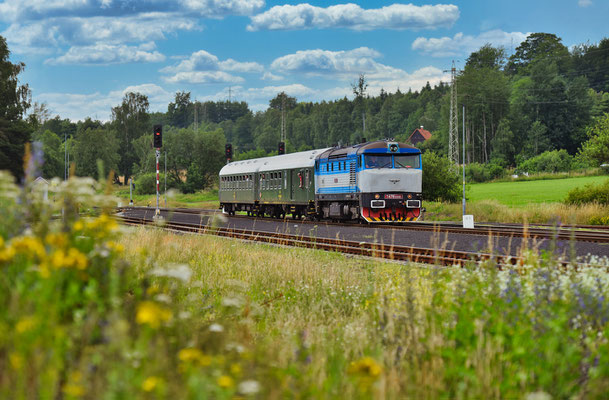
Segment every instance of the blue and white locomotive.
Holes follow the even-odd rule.
[[[355,220],[360,218],[369,222],[395,221],[417,221],[421,213],[422,171],[420,150],[409,145],[389,140],[381,140],[352,146],[321,149],[229,163],[220,172],[219,194],[221,207],[226,212],[245,211],[250,215],[284,217],[290,213],[294,219],[303,216],[313,219]]]

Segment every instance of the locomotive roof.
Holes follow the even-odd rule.
[[[408,144],[389,140],[379,140],[377,141],[369,142],[346,147],[334,148],[327,149],[324,153],[319,156],[319,158],[326,158],[330,159],[343,157],[348,155],[365,153],[378,151],[379,152],[388,152],[388,143],[397,143],[400,149],[400,153],[420,153],[419,149]]]
[[[329,149],[318,149],[313,150],[261,158],[239,161],[232,162],[224,166],[220,171],[219,176],[237,174],[244,174],[285,169],[301,168],[313,166],[318,155]]]

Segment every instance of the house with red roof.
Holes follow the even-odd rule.
[[[415,129],[413,133],[410,136],[407,141],[411,143],[412,145],[417,146],[419,142],[420,143],[425,141],[431,139],[432,135],[429,131],[425,130],[422,125],[420,128]]]

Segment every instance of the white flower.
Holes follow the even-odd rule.
[[[238,386],[238,392],[244,395],[252,395],[258,393],[260,389],[260,385],[257,381],[253,380],[242,381]]]
[[[150,275],[160,277],[166,277],[175,278],[181,280],[185,283],[189,281],[192,274],[192,272],[188,265],[184,264],[172,264],[164,268],[159,267],[152,269],[149,273]]]
[[[209,326],[209,331],[212,332],[219,332],[217,333],[223,332],[224,329],[223,326],[216,323],[213,324]]]

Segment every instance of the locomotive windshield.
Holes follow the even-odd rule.
[[[413,154],[409,155],[403,154],[405,155],[394,155],[394,168],[420,168],[420,156],[417,154]]]
[[[370,169],[379,168],[420,168],[420,154],[403,154],[397,155],[386,154],[374,155],[366,154],[364,158],[365,167]]]

